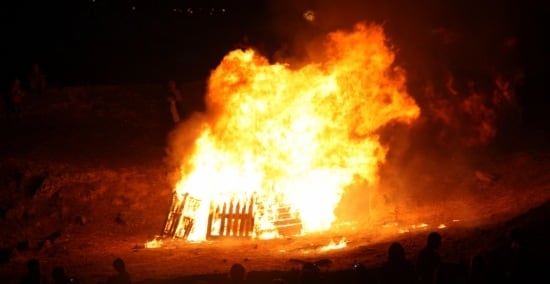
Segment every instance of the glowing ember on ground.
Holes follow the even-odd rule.
[[[347,246],[347,240],[344,238],[343,238],[337,243],[333,241],[332,241],[327,245],[320,248],[320,251],[325,251],[339,249],[343,248]]]
[[[423,224],[413,225],[412,228],[414,229],[423,228],[427,228],[428,226],[428,224],[422,223]]]
[[[144,246],[146,248],[157,248],[161,247],[163,243],[162,239],[154,238],[156,239],[154,239],[150,241],[145,243]]]
[[[405,233],[409,233],[414,231],[423,230],[427,229],[431,227],[430,225],[425,223],[409,225],[410,226],[401,226],[397,223],[390,223],[382,226],[384,228],[397,228],[397,232],[401,234]],[[443,224],[439,224],[436,229],[443,229],[447,228],[447,225]]]
[[[380,26],[359,24],[350,32],[338,31],[328,35],[323,58],[296,69],[282,63],[270,64],[267,59],[251,50],[235,50],[226,55],[209,80],[206,100],[207,110],[184,123],[181,129],[194,137],[187,137],[186,154],[181,163],[181,178],[174,187],[179,200],[188,195],[200,201],[200,206],[193,211],[193,229],[187,237],[190,241],[205,239],[209,227],[208,216],[213,214],[212,204],[221,204],[231,200],[242,205],[254,196],[254,237],[265,238],[277,237],[280,231],[276,225],[282,207],[289,216],[284,218],[299,220],[301,225],[299,234],[328,230],[336,219],[334,211],[347,187],[356,184],[376,184],[378,180],[378,166],[384,162],[388,148],[380,143],[377,130],[391,122],[410,123],[419,116],[420,110],[406,90],[404,71],[393,65],[394,55]],[[183,224],[178,224],[177,236],[183,236]]]

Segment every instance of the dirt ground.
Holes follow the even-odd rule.
[[[197,283],[201,279],[213,283],[220,281],[233,263],[242,263],[249,272],[249,279],[259,283],[268,283],[272,278],[294,278],[303,261],[330,260],[330,265],[322,266],[323,274],[334,283],[350,282],[352,264],[361,263],[374,271],[384,262],[389,244],[395,241],[402,242],[410,259],[414,259],[422,247],[429,232],[438,230],[443,236],[442,259],[452,263],[468,262],[475,254],[486,253],[508,244],[507,234],[514,228],[522,228],[527,240],[541,257],[548,253],[550,205],[549,171],[550,155],[543,149],[516,149],[496,159],[486,159],[485,168],[499,177],[490,178],[475,169],[460,178],[460,188],[468,188],[468,195],[451,195],[443,199],[412,203],[400,209],[398,217],[369,223],[352,221],[339,223],[333,231],[321,234],[268,240],[240,240],[193,242],[166,239],[160,248],[144,248],[144,244],[159,234],[170,204],[172,189],[169,179],[172,169],[165,162],[167,135],[172,128],[163,86],[96,86],[52,89],[41,97],[31,97],[27,100],[21,121],[15,122],[2,118],[2,140],[0,144],[0,217],[2,258],[0,277],[2,283],[16,283],[25,272],[25,262],[31,258],[39,258],[46,276],[56,264],[64,266],[68,274],[78,277],[81,283],[99,283],[113,273],[111,263],[117,257],[123,258],[135,283]],[[332,242],[343,242],[347,245],[341,249],[322,250]],[[201,92],[201,83],[188,85],[190,92]],[[200,101],[193,106],[199,108]]]

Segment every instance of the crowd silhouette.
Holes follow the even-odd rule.
[[[15,77],[12,82],[9,91],[3,92],[1,93],[2,101],[0,105],[0,109],[4,114],[5,120],[9,122],[18,122],[22,119],[26,102],[29,97],[36,97],[43,96],[47,90],[46,87],[46,77],[39,64],[33,64],[33,65],[27,80],[20,78],[24,76]]]
[[[40,265],[40,261],[38,259],[32,258],[34,259],[30,259],[27,263],[27,272],[23,277],[21,281],[21,284],[41,284],[48,283],[48,280],[46,276],[42,273]]]
[[[269,279],[252,276],[242,263],[233,263],[223,277],[216,280],[209,278],[200,279],[193,282],[181,282],[177,283],[228,284],[274,283],[293,284],[316,284],[341,283],[360,284],[364,283],[393,284],[476,284],[502,283],[506,284],[525,283],[547,283],[534,281],[542,276],[541,270],[545,268],[535,265],[541,260],[535,259],[521,230],[515,228],[509,234],[505,243],[488,251],[471,256],[468,262],[455,263],[446,261],[439,252],[444,243],[442,235],[438,232],[430,232],[427,236],[425,245],[412,257],[406,252],[405,247],[399,242],[393,242],[388,247],[386,261],[379,266],[370,267],[356,262],[350,271],[332,274],[322,271],[320,267],[330,262],[325,261],[311,262],[304,261],[299,270],[292,270],[296,273],[272,275]],[[27,272],[21,279],[20,284],[40,284],[44,283],[67,284],[79,284],[78,278],[68,277],[63,266],[56,266],[52,269],[51,281],[42,273],[39,260],[33,258],[27,262]],[[119,257],[112,262],[113,274],[105,277],[103,284],[129,284],[133,283],[124,261]]]
[[[52,275],[53,283],[56,284],[78,284],[79,282],[76,278],[67,276],[65,269],[63,266],[57,266],[52,269]]]

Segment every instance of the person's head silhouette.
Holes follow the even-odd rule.
[[[229,272],[229,277],[231,281],[237,283],[241,282],[245,280],[246,269],[245,268],[242,264],[238,263],[236,263],[232,265]]]
[[[400,243],[396,242],[395,242],[391,244],[388,250],[388,261],[397,261],[401,260],[405,258],[405,251],[403,247]]]
[[[441,245],[442,239],[441,235],[439,233],[435,232],[431,232],[428,236],[427,243],[427,247],[431,248],[432,249],[439,249]]]
[[[317,283],[320,279],[320,270],[318,266],[316,264],[307,262],[303,264],[301,272],[300,279],[301,284]]]
[[[113,262],[113,267],[118,273],[126,271],[125,265],[124,261],[120,258],[116,258]]]

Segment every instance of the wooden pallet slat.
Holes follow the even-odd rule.
[[[254,219],[253,208],[253,198],[243,200],[239,200],[232,198],[222,203],[216,204],[211,203],[211,212],[209,215],[207,233],[207,239],[218,238],[249,238],[253,236],[252,230],[253,230]],[[212,234],[216,228],[217,230],[217,235]],[[219,229],[214,227],[219,223]]]

